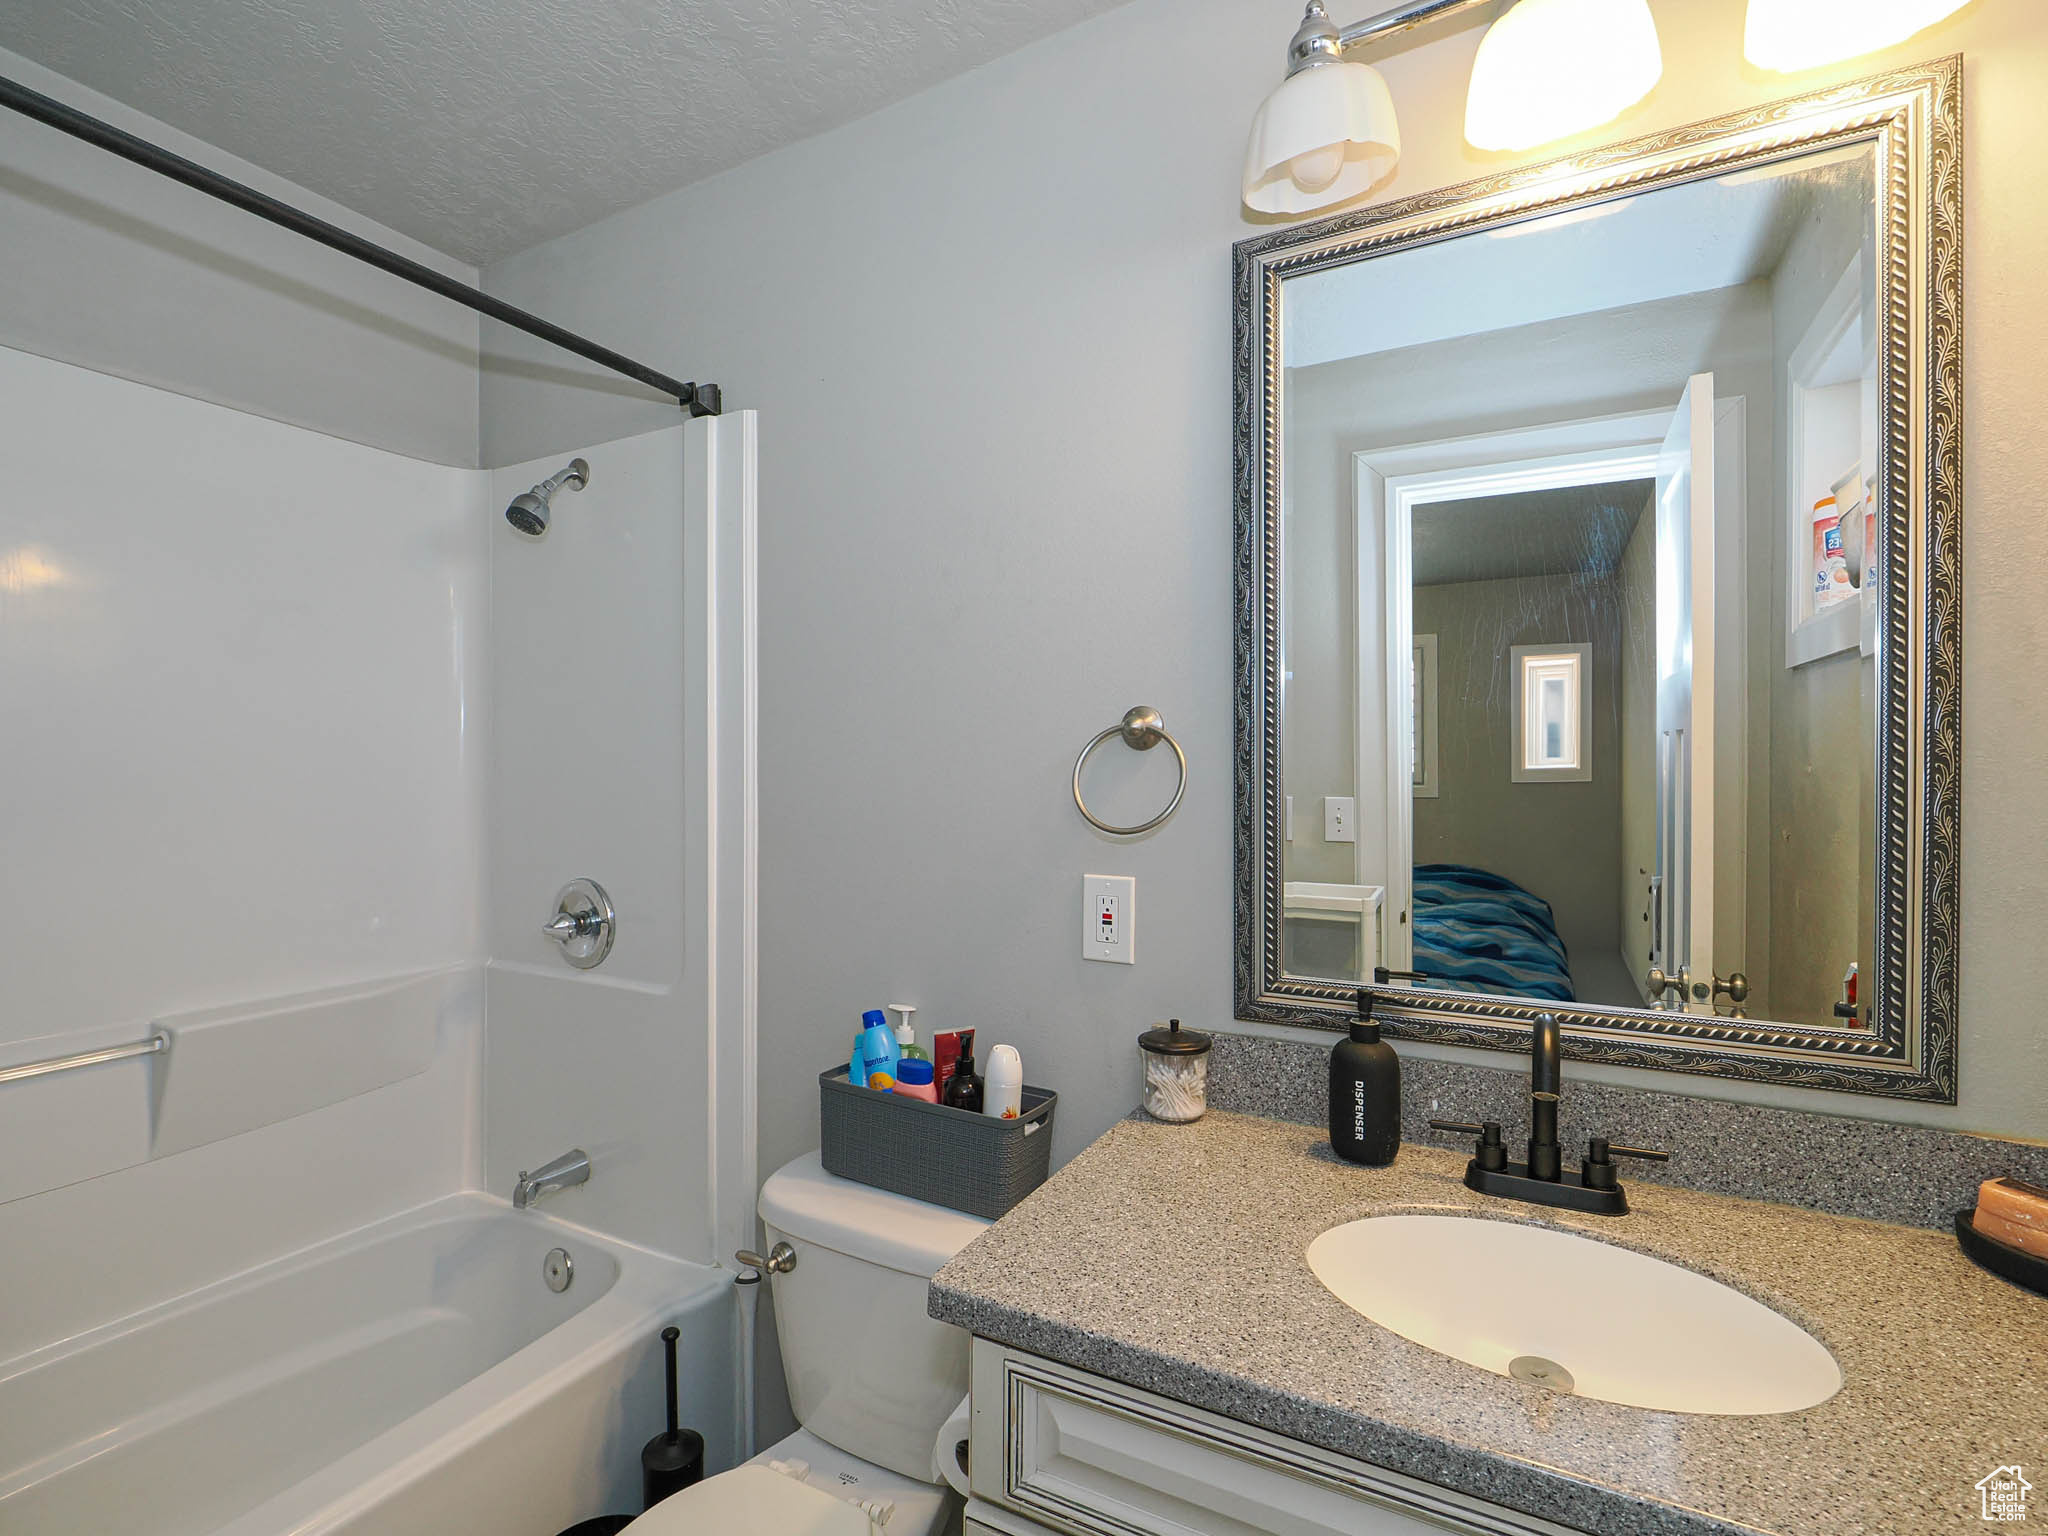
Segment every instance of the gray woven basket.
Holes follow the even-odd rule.
[[[1004,1215],[1048,1178],[1056,1093],[1025,1085],[1018,1118],[1001,1119],[849,1084],[845,1065],[820,1074],[821,1155],[824,1168],[834,1175],[993,1220]]]

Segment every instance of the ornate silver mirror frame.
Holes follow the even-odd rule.
[[[1376,1011],[1391,1037],[1523,1051],[1536,1013],[1558,1014],[1570,1056],[1619,1064],[1947,1103],[1956,1101],[1959,894],[1962,196],[1961,59],[1952,57],[1535,166],[1245,240],[1234,248],[1235,1015],[1241,1020],[1342,1029],[1356,1007],[1357,987],[1282,972],[1280,711],[1273,670],[1280,644],[1281,291],[1285,278],[1565,209],[1860,141],[1874,145],[1878,178],[1881,462],[1878,510],[1887,555],[1877,660],[1883,696],[1878,731],[1877,983],[1869,1028],[1827,1028],[1636,1008],[1568,1006],[1467,993],[1376,987]]]

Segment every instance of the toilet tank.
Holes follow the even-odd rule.
[[[928,1279],[990,1223],[981,1219],[828,1175],[815,1151],[775,1172],[763,1186],[758,1209],[771,1241],[789,1241],[797,1256],[793,1269],[770,1277],[786,1383],[796,1418],[809,1432],[859,1458],[919,1480],[931,1481],[934,1443],[941,1426],[969,1389],[969,1337],[927,1316]]]

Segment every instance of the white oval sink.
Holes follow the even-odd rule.
[[[1354,1221],[1325,1232],[1308,1245],[1307,1261],[1320,1282],[1355,1311],[1415,1343],[1501,1375],[1618,1404],[1677,1413],[1738,1415],[1792,1412],[1824,1402],[1842,1386],[1841,1370],[1825,1347],[1793,1322],[1741,1293],[1680,1266],[1560,1230],[1478,1218],[1402,1213]]]

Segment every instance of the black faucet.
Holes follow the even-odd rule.
[[[1555,1181],[1561,1172],[1561,1155],[1558,1141],[1557,1118],[1562,1079],[1561,1030],[1554,1015],[1547,1013],[1537,1015],[1532,1031],[1530,1094],[1531,1130],[1526,1164],[1530,1177]]]
[[[1562,1035],[1556,1016],[1542,1012],[1532,1025],[1530,1089],[1530,1134],[1525,1164],[1506,1163],[1501,1124],[1494,1121],[1478,1123],[1431,1120],[1433,1129],[1478,1136],[1479,1142],[1463,1181],[1475,1191],[1547,1206],[1601,1214],[1625,1214],[1629,1207],[1614,1170],[1613,1157],[1620,1156],[1667,1162],[1667,1152],[1611,1144],[1606,1137],[1592,1137],[1582,1169],[1570,1171],[1563,1169],[1557,1126],[1562,1084]]]

